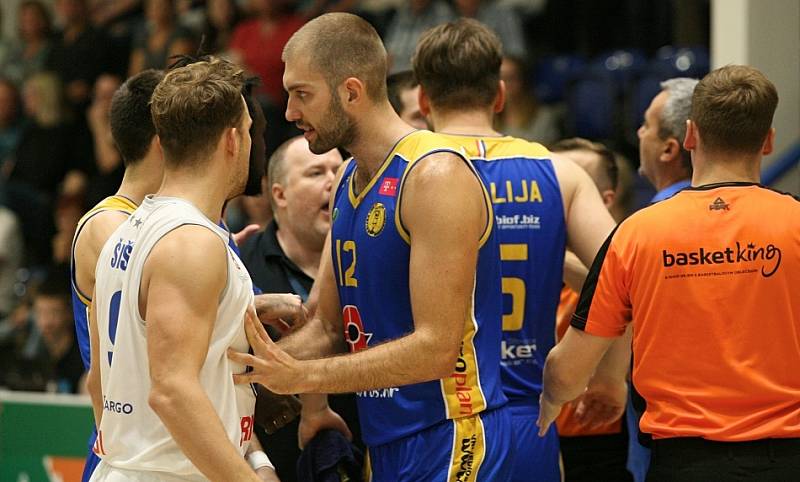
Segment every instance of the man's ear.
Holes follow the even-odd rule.
[[[279,183],[273,183],[271,186],[271,193],[272,199],[276,208],[281,208],[286,207],[287,203],[284,186]]]
[[[430,116],[431,110],[430,100],[421,84],[419,87],[419,92],[418,97],[420,112],[423,116],[427,118]]]
[[[686,124],[687,128],[685,137],[683,143],[684,148],[689,151],[696,149],[697,145],[698,135],[695,123],[691,120],[687,118]]]
[[[774,142],[776,131],[774,127],[769,129],[769,131],[766,137],[762,146],[761,153],[763,155],[768,155],[772,153],[774,148]]]
[[[662,152],[660,156],[659,160],[663,162],[670,162],[675,160],[680,159],[681,153],[681,147],[679,141],[675,138],[670,137],[664,142]]]
[[[494,100],[493,110],[494,114],[502,112],[505,103],[506,97],[506,88],[504,80],[500,80],[498,86],[497,93]]]
[[[226,154],[233,156],[237,156],[239,152],[240,137],[237,127],[233,127],[225,130],[224,139]]]
[[[366,86],[360,79],[353,77],[348,77],[343,83],[341,87],[343,96],[342,101],[343,104],[356,104],[362,101],[366,94]]]

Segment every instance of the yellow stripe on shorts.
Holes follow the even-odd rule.
[[[450,467],[447,482],[471,482],[476,481],[480,467],[485,458],[485,435],[483,423],[479,414],[469,417],[464,417],[453,420],[454,428],[454,436]]]

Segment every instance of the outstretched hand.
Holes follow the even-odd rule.
[[[237,233],[233,233],[232,235],[234,242],[237,246],[241,246],[251,237],[259,231],[261,227],[257,224],[249,224]]]
[[[552,403],[543,392],[540,396],[540,404],[539,415],[536,424],[539,428],[538,436],[544,437],[549,429],[550,426],[560,414],[563,404]]]
[[[327,406],[324,409],[312,412],[302,411],[298,432],[298,444],[302,450],[314,437],[319,432],[326,429],[331,429],[336,430],[343,434],[347,439],[352,441],[352,434],[342,417]]]
[[[263,323],[273,327],[282,335],[286,335],[292,331],[297,329],[307,321],[308,313],[307,309],[303,305],[302,300],[299,295],[288,293],[269,293],[255,296],[255,307],[259,320]]]
[[[282,350],[272,341],[256,315],[254,308],[249,308],[245,314],[245,330],[248,341],[253,350],[253,355],[228,350],[228,358],[235,362],[251,367],[252,371],[233,375],[235,384],[258,383],[275,393],[282,394],[293,394],[308,391],[302,384],[306,381],[306,377],[301,367],[302,362],[295,359]]]
[[[623,380],[617,381],[613,380],[601,379],[594,377],[590,382],[585,392],[577,401],[575,415],[578,422],[589,429],[593,429],[603,425],[611,423],[619,419],[624,413],[627,400],[627,383]]]

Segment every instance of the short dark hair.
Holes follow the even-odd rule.
[[[169,71],[155,89],[151,101],[151,111],[154,123],[164,154],[165,164],[174,166],[195,164],[207,158],[207,154],[225,129],[239,126],[246,110],[242,100],[243,70],[229,61],[212,57],[209,61],[198,62]]]
[[[601,143],[589,141],[588,139],[577,137],[560,140],[550,147],[550,151],[557,152],[572,151],[581,150],[591,152],[600,157],[602,164],[602,171],[606,176],[608,183],[608,188],[613,191],[616,191],[619,180],[619,169],[614,152]],[[599,186],[598,187],[604,188],[607,186]]]
[[[377,32],[367,21],[355,15],[347,13],[328,13],[311,20],[296,32],[285,45],[282,56],[284,63],[296,53],[307,58],[310,63],[325,79],[332,91],[348,77],[356,77],[364,83],[368,97],[374,101],[382,101],[386,96],[386,78],[388,67],[387,53]]]
[[[475,20],[464,18],[437,26],[425,32],[419,40],[412,61],[415,75],[433,105],[441,109],[483,108],[491,104],[497,95],[502,61],[502,45],[497,35],[484,25]]]
[[[417,87],[419,84],[414,75],[413,71],[407,70],[392,74],[387,77],[387,87],[388,99],[396,113],[400,114],[403,110],[402,94],[403,92]]]
[[[760,151],[772,125],[773,118],[778,102],[778,93],[772,82],[758,70],[752,67],[739,65],[729,65],[714,70],[701,79],[694,89],[690,117],[697,126],[705,146],[710,149],[725,152],[735,152],[756,153]]]
[[[161,70],[148,69],[130,78],[124,82],[113,96],[110,109],[110,121],[112,136],[119,152],[126,167],[134,165],[143,159],[156,132],[153,123],[150,110],[150,100],[155,88],[165,75]]]

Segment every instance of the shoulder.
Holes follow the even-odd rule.
[[[156,266],[160,269],[177,270],[188,272],[195,272],[199,270],[218,271],[227,264],[227,246],[221,238],[208,227],[194,224],[185,224],[177,227],[168,232],[155,243],[145,262],[146,265]]]

